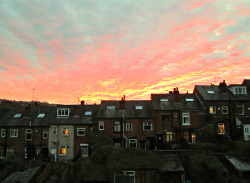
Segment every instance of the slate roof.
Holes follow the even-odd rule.
[[[153,103],[154,110],[200,110],[204,109],[204,108],[195,95],[196,94],[179,94],[179,102],[174,101],[173,96],[175,94],[171,93],[173,94],[151,94],[151,98]],[[168,99],[168,102],[161,102],[161,99]],[[192,99],[195,101],[186,101],[186,99]]]
[[[101,100],[101,105],[98,113],[97,118],[122,118],[123,116],[123,114],[126,119],[140,118],[154,118],[154,114],[153,107],[151,101],[147,100],[135,100],[125,101],[125,110],[120,110],[121,108],[120,106],[122,101],[107,101],[103,100],[102,102]],[[107,106],[115,106],[115,109],[113,110],[109,110],[108,111]],[[142,106],[142,109],[136,109],[136,106]]]
[[[237,116],[237,117],[241,122],[243,124],[250,124],[250,116]]]

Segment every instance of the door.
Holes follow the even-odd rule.
[[[51,151],[51,156],[52,160],[51,158],[52,161],[57,161],[57,149],[56,148],[52,148]]]

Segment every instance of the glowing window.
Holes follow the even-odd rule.
[[[60,146],[59,149],[59,155],[62,156],[66,156],[66,146]]]
[[[14,115],[14,119],[15,117],[16,119],[21,117],[23,115],[20,113],[18,113]]]
[[[0,158],[3,159],[4,157],[4,150],[0,150]]]
[[[143,106],[136,106],[136,109],[139,110],[143,109]]]
[[[224,123],[218,123],[218,134],[225,134],[225,132]]]
[[[44,118],[45,114],[39,114],[37,118]]]
[[[70,129],[68,128],[62,128],[62,136],[69,136],[70,134]]]
[[[209,109],[210,114],[216,114],[216,106],[210,106]]]

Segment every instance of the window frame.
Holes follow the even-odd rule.
[[[66,156],[67,154],[67,149],[66,145],[60,145],[59,148],[59,156]],[[65,153],[61,153],[61,149],[66,149],[65,150]],[[63,148],[63,147],[64,147],[65,148]]]
[[[69,117],[70,109],[68,108],[58,108],[57,111],[57,117]]]
[[[209,114],[216,114],[216,106],[209,106]],[[211,107],[213,111],[211,113]]]
[[[129,141],[129,147],[133,147],[137,148],[137,139],[135,138],[130,138]],[[131,146],[131,144],[135,144],[135,146]],[[131,141],[135,141],[136,142],[131,142]]]
[[[55,136],[57,136],[58,132],[58,127],[53,127],[52,135]]]
[[[70,128],[66,127],[63,127],[61,128],[62,136],[67,136],[65,137],[70,136]],[[68,130],[68,134],[65,134],[66,130]],[[64,130],[65,128],[65,132]]]
[[[114,121],[113,124],[113,132],[116,133],[120,133],[121,131],[121,122],[119,121]]]
[[[6,136],[6,129],[1,129],[1,137],[5,138]],[[4,134],[4,135],[3,136],[3,134]]]
[[[18,136],[18,129],[10,129],[10,137],[13,138],[17,138]],[[12,135],[12,132],[14,132],[14,135]]]
[[[224,114],[228,114],[228,106],[221,106],[221,113]],[[223,111],[226,109],[226,112]]]
[[[48,134],[48,130],[43,130],[43,139],[48,139]],[[45,137],[45,133],[47,136],[47,137]]]
[[[182,113],[182,124],[183,126],[187,125],[191,125],[190,118],[190,113],[186,112],[184,113]],[[185,122],[186,117],[188,120],[188,122]]]
[[[99,122],[99,130],[104,130],[104,122]]]
[[[244,110],[244,104],[242,103],[237,103],[237,115],[245,115]],[[242,113],[239,113],[239,109],[243,110],[242,111]],[[241,106],[240,107],[240,105],[241,105]]]
[[[171,122],[171,115],[169,114],[161,114],[161,121],[164,122]],[[168,117],[167,118],[167,116],[168,116]],[[163,120],[163,118],[164,118],[164,119]]]
[[[111,106],[107,106],[107,110],[115,110],[116,107],[113,105]]]
[[[225,124],[223,123],[218,123],[218,134],[221,135],[225,135]],[[223,133],[220,132],[220,125],[223,125]]]
[[[77,136],[85,136],[85,128],[77,128]],[[80,131],[83,131],[83,134],[79,134]]]
[[[132,129],[133,123],[129,122],[127,123],[126,124],[126,131],[132,131],[133,127]]]
[[[31,129],[26,129],[25,132],[25,141],[32,141],[33,139],[33,130]],[[28,135],[31,134],[31,139],[28,139],[27,136]],[[29,131],[29,132],[28,133],[28,131]]]
[[[135,109],[138,110],[142,110],[143,108],[143,106],[135,106]]]
[[[87,116],[91,116],[92,115],[92,111],[85,111],[84,115]]]
[[[89,155],[89,144],[80,144],[81,150],[81,157],[88,157]],[[87,155],[83,155],[83,150],[87,150]]]
[[[143,122],[143,131],[152,131],[153,129],[153,123],[151,122]],[[151,128],[149,129],[144,128],[146,127],[148,126]]]

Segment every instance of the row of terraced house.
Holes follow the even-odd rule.
[[[235,84],[227,85],[224,81],[217,85],[196,85],[192,93],[179,94],[178,87],[166,94],[151,94],[151,100],[126,100],[124,95],[121,100],[103,100],[100,105],[85,105],[83,100],[80,105],[58,105],[44,106],[33,103],[27,106],[13,108],[12,110],[1,118],[0,125],[1,134],[0,139],[0,158],[4,158],[11,155],[18,155],[27,158],[31,155],[50,157],[55,161],[65,161],[74,159],[78,157],[84,157],[89,156],[93,150],[93,139],[97,136],[106,137],[110,139],[114,146],[132,147],[153,150],[187,148],[188,144],[210,139],[210,135],[216,137],[215,140],[222,143],[226,140],[250,140],[250,80],[245,79],[242,84]],[[101,144],[103,138],[99,138],[97,143]]]

